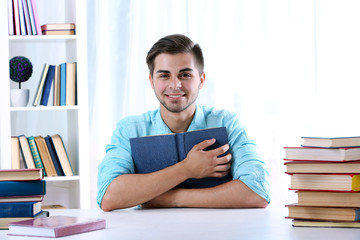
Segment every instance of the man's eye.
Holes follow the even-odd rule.
[[[162,74],[158,77],[163,78],[167,78],[170,77],[166,74]]]
[[[181,75],[180,73],[180,78],[185,79],[191,78],[191,74],[187,73],[182,73]]]

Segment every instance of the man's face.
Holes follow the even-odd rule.
[[[151,85],[162,107],[171,112],[178,113],[190,108],[189,110],[195,110],[195,104],[198,94],[204,83],[205,77],[204,73],[200,76],[196,66],[196,62],[194,56],[190,53],[169,54],[161,53],[155,59],[155,66],[153,76],[150,75],[150,79]]]

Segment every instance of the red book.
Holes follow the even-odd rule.
[[[33,219],[22,221],[16,222],[9,224],[9,230],[8,235],[28,236],[41,237],[61,237],[81,233],[102,229],[106,228],[106,223],[104,219],[92,219],[76,217],[68,216],[49,216],[51,217]]]

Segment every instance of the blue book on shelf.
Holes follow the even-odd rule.
[[[66,63],[62,63],[61,65],[60,63],[60,106],[66,106]]]
[[[148,173],[157,171],[175,164],[185,159],[188,153],[192,148],[195,145],[205,140],[215,138],[217,142],[205,149],[205,151],[215,149],[228,143],[228,139],[226,129],[225,127],[220,127],[218,128],[212,128],[181,133],[140,137],[136,138],[131,138],[130,142],[133,160],[135,165],[135,173]],[[189,179],[180,185],[180,187],[189,188],[203,188],[212,187],[232,180],[232,176],[230,172],[224,177],[220,178],[210,177],[202,179]]]
[[[50,154],[52,160],[56,171],[58,176],[64,176],[64,173],[62,168],[57,154],[51,137],[49,135],[44,138]]]
[[[41,100],[40,105],[47,106],[50,93],[52,84],[54,78],[55,72],[55,66],[53,65],[49,65],[49,67],[45,82],[42,94],[42,96]]]
[[[37,195],[45,195],[46,191],[46,181],[44,180],[39,180],[37,181],[0,181],[0,197],[24,196]]]
[[[8,202],[6,203],[0,203],[0,218],[4,218],[25,217],[33,217],[39,213],[41,212],[41,202]]]

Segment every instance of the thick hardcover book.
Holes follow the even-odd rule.
[[[76,63],[71,63],[67,62],[66,65],[66,106],[72,106],[76,105]]]
[[[130,140],[132,155],[134,161],[136,173],[148,173],[160,170],[175,164],[185,159],[188,153],[192,148],[195,145],[205,140],[215,138],[216,142],[211,146],[205,149],[205,151],[215,149],[228,143],[228,139],[226,129],[225,127],[221,127],[217,128],[214,128],[171,134],[131,138]],[[180,187],[191,188],[201,188],[212,187],[232,180],[232,176],[230,172],[229,174],[221,178],[216,178],[212,177],[201,179],[190,179],[181,184]]]
[[[41,211],[41,212],[37,214],[33,217],[14,217],[4,218],[0,218],[0,230],[8,230],[9,228],[9,224],[13,222],[24,221],[24,220],[28,220],[36,218],[48,217],[49,216],[49,212],[47,211]]]
[[[0,170],[0,181],[30,181],[39,180],[43,179],[44,175],[43,174],[43,169],[6,169],[4,170]]]
[[[13,202],[11,203],[0,203],[0,216],[1,218],[14,217],[33,217],[37,214],[41,212],[41,202]]]
[[[75,35],[75,30],[43,30],[43,35]]]
[[[360,147],[346,148],[329,148],[307,147],[284,147],[285,151],[285,156],[286,154],[285,160],[310,160],[315,161],[313,160],[320,161],[347,161],[360,160]]]
[[[44,196],[42,195],[32,195],[28,196],[16,196],[4,197],[0,197],[0,203],[11,202],[39,202],[43,200]]]
[[[307,147],[319,147],[329,148],[350,147],[359,147],[360,145],[360,136],[342,137],[314,137],[304,136],[303,138],[302,136],[303,142],[302,146]]]
[[[297,191],[298,201],[298,205],[303,206],[309,206],[330,207],[356,207],[360,208],[360,192],[339,192],[319,191]]]
[[[28,220],[12,223],[9,226],[9,230],[8,234],[11,235],[32,236],[39,237],[53,237],[53,238],[66,236],[81,233],[102,229],[106,228],[106,221],[103,219],[92,219],[76,217],[68,216],[49,216],[51,217]]]
[[[45,82],[44,86],[40,103],[40,105],[47,106],[50,94],[51,88],[53,81],[55,73],[55,65],[49,65],[49,67]]]
[[[360,191],[360,174],[315,174],[297,173],[293,173],[295,174],[290,174],[291,178],[291,189],[296,190],[307,190],[330,191],[334,191],[347,192],[356,191],[356,192]]]
[[[57,154],[55,149],[54,144],[51,137],[49,136],[47,136],[44,138],[50,154],[52,160],[56,171],[58,176],[64,176],[64,173],[62,168]]]
[[[66,63],[62,63],[61,65],[60,63],[60,106],[66,106]]]
[[[39,195],[45,195],[46,191],[46,181],[44,180],[38,180],[36,181],[0,181],[0,197],[22,196]]]
[[[337,162],[317,161],[288,161],[284,163],[286,167],[287,171],[285,172],[290,173],[360,173],[360,161]]]
[[[14,136],[12,136],[11,139],[11,163],[12,169],[20,169],[20,148],[19,141],[18,137]]]
[[[27,136],[22,135],[18,137],[19,139],[21,153],[25,161],[27,169],[28,168],[35,168],[34,160],[32,155],[28,141],[26,137]]]
[[[36,136],[35,139],[36,144],[38,148],[41,158],[43,164],[46,171],[47,176],[57,176],[57,173],[52,160],[46,144],[45,139],[41,136]]]
[[[73,172],[65,146],[62,139],[60,135],[56,134],[51,137],[52,141],[54,145],[54,148],[58,157],[60,163],[65,176],[73,176]]]
[[[360,228],[360,222],[354,222],[334,221],[326,221],[306,220],[300,220],[296,219],[294,220],[293,221],[292,226],[297,227],[320,227],[325,228],[323,227],[334,228]]]
[[[36,168],[40,168],[44,169],[44,176],[46,176],[46,170],[45,170],[43,165],[42,162],[38,149],[35,142],[35,138],[33,136],[29,136],[31,137],[28,137],[28,140],[30,148],[34,161],[35,166]]]

